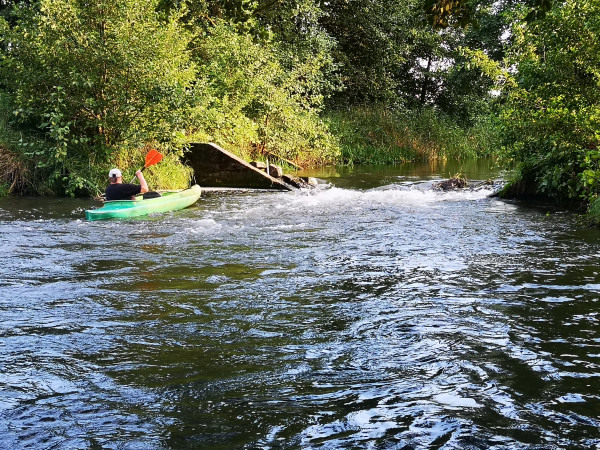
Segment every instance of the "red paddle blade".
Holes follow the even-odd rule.
[[[153,149],[148,152],[146,156],[146,159],[144,168],[154,165],[161,161],[163,159],[163,155],[157,151]]]

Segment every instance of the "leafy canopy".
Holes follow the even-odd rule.
[[[40,0],[39,7],[19,8],[17,25],[4,33],[4,44],[8,50],[4,54],[2,77],[8,91],[13,93],[15,115],[21,126],[41,130],[51,144],[45,151],[33,156],[41,167],[46,167],[59,188],[71,193],[88,187],[89,173],[95,165],[104,165],[120,150],[136,147],[149,140],[166,141],[177,125],[183,122],[181,106],[187,102],[187,91],[194,81],[196,69],[186,50],[192,35],[182,27],[177,13],[162,17],[156,11],[157,2],[153,0],[102,0],[92,3],[79,0]]]
[[[525,182],[535,183],[540,192],[558,199],[594,199],[600,192],[600,154],[597,148],[600,136],[600,5],[597,1],[569,0],[549,11],[544,18],[529,23],[517,22],[513,28],[514,41],[508,63],[514,67],[517,87],[509,91],[502,114],[504,137],[507,148],[504,157],[520,163]]]

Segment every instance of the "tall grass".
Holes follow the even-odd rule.
[[[6,97],[0,90],[0,196],[6,196],[10,194],[33,191],[32,169],[31,164],[28,165],[22,154],[23,151],[17,151],[19,145],[20,135],[9,127],[8,121],[11,114],[9,105]]]
[[[329,112],[326,117],[331,132],[339,139],[342,152],[342,162],[346,164],[387,164],[419,160],[436,159],[461,159],[491,155],[496,140],[493,124],[490,120],[482,121],[466,131],[449,118],[430,109],[419,111],[393,111],[384,107],[372,106],[354,108]]]

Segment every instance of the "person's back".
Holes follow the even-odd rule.
[[[119,169],[112,169],[109,173],[109,179],[110,183],[105,190],[105,197],[107,201],[118,200],[131,200],[137,194],[148,192],[148,187],[141,171],[136,171],[136,176],[140,182],[140,185],[136,185],[122,182],[122,175]]]

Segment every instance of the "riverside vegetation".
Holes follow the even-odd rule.
[[[587,206],[590,212],[600,211],[600,153],[598,149],[600,110],[599,3],[581,0],[554,3],[548,0],[501,2],[469,0],[294,1],[200,0],[103,0],[91,3],[78,0],[8,0],[0,3],[0,194],[27,193],[62,195],[97,195],[104,187],[107,168],[119,165],[131,177],[149,148],[156,148],[166,155],[164,162],[148,171],[149,182],[158,189],[185,187],[192,175],[179,161],[189,142],[212,141],[248,160],[275,154],[301,165],[387,163],[421,159],[494,156],[501,165],[514,168],[514,178],[505,195],[533,194]]]

